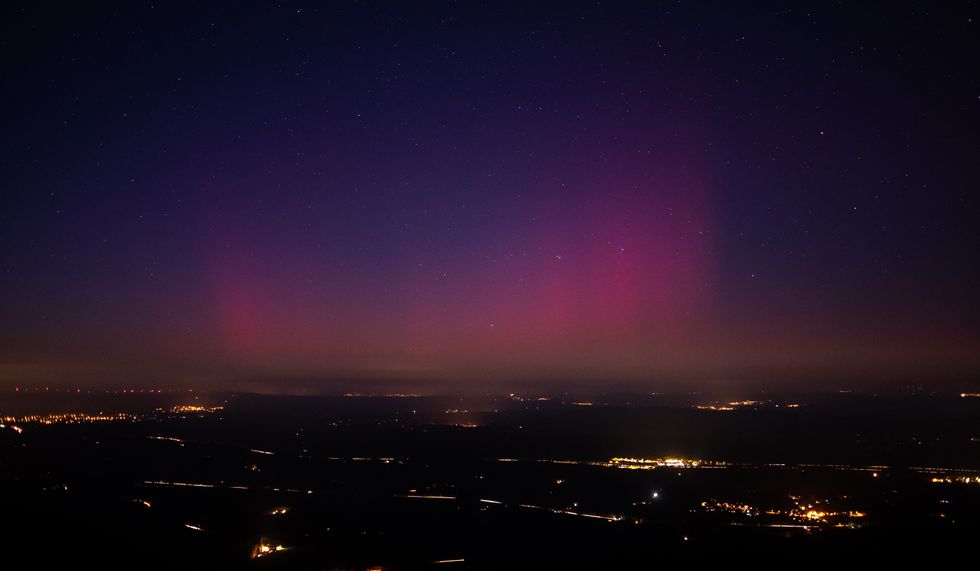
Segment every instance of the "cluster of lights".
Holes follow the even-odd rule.
[[[748,516],[754,516],[759,515],[759,509],[748,504],[744,504],[728,502],[724,502],[712,500],[713,501],[702,501],[701,504],[702,509],[709,512],[721,511],[729,513],[736,513]]]
[[[699,410],[716,411],[732,411],[741,408],[763,406],[769,404],[769,401],[749,400],[739,400],[741,401],[719,402],[715,402],[707,404],[701,404],[695,405],[692,407]],[[799,403],[793,402],[781,404],[777,403],[772,405],[776,408],[782,407],[795,409],[801,406]]]
[[[942,484],[960,483],[967,484],[980,484],[980,476],[945,476],[943,477],[934,477],[929,480],[933,483]]]
[[[650,470],[662,468],[675,469],[687,469],[707,467],[723,467],[728,465],[724,462],[710,461],[699,459],[683,458],[679,457],[647,458],[615,457],[608,461],[596,463],[604,467],[638,470]]]
[[[121,413],[108,414],[102,413],[95,414],[81,413],[66,413],[43,415],[30,415],[19,417],[3,417],[1,420],[6,423],[14,422],[27,423],[35,423],[48,425],[55,424],[71,424],[101,422],[122,421],[138,421],[142,418],[139,414]]]
[[[286,550],[287,548],[280,544],[274,545],[263,543],[259,543],[252,548],[251,555],[252,559],[263,557]]]
[[[75,424],[125,421],[126,422],[137,422],[153,418],[142,414],[122,412],[108,413],[101,412],[93,414],[77,412],[75,413],[57,413],[42,415],[8,416],[0,417],[0,421],[4,424],[13,423],[32,423],[48,425],[61,424]],[[205,414],[212,413],[222,410],[222,406],[179,405],[168,409],[157,408],[155,412],[164,414],[183,415],[190,413]]]
[[[224,406],[184,405],[177,405],[167,409],[156,409],[161,412],[166,411],[175,414],[200,413],[214,413],[223,410]]]
[[[842,518],[855,519],[866,517],[866,512],[856,511],[845,511],[841,512],[831,511],[826,511],[810,507],[806,509],[800,508],[791,510],[786,514],[791,517],[800,521],[821,523],[828,523],[832,519],[838,519]]]
[[[828,509],[826,501],[816,500],[810,501],[802,501],[798,496],[791,496],[793,507],[787,510],[777,509],[763,509],[746,503],[711,500],[701,502],[702,510],[710,512],[723,512],[742,515],[749,517],[757,517],[763,514],[767,516],[783,516],[807,524],[823,524],[834,523],[839,526],[843,526],[842,519],[852,520],[866,517],[867,513],[855,510],[843,511],[833,511]]]
[[[724,403],[715,403],[703,405],[696,405],[693,407],[699,410],[722,411],[731,411],[741,407],[751,407],[763,404],[761,401],[753,400],[743,400],[741,401],[735,401]]]
[[[735,410],[735,407],[730,405],[696,405],[693,407],[699,410],[720,411],[731,411]]]

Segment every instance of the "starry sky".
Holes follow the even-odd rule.
[[[433,381],[464,389],[524,383],[693,387],[755,384],[828,389],[855,382],[932,383],[975,378],[980,370],[980,245],[977,233],[980,96],[977,3],[725,2],[109,3],[96,6],[9,2],[0,18],[3,88],[0,94],[0,387],[35,384],[286,388],[322,380],[352,386],[380,379],[411,386]]]

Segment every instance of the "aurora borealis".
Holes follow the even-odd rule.
[[[4,6],[1,49],[4,73],[0,235],[0,385],[104,386],[118,383],[236,388],[261,379],[263,391],[301,380],[445,382],[463,389],[526,382],[727,387],[747,383],[832,388],[855,381],[927,383],[975,377],[980,368],[976,168],[980,106],[975,5],[688,4],[516,3],[165,5],[131,2],[102,7]]]

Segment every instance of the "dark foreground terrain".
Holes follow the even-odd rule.
[[[532,395],[469,397],[279,397],[238,394],[150,393],[44,393],[6,393],[0,403],[0,522],[5,559],[33,561],[38,568],[93,564],[100,568],[392,569],[653,568],[664,564],[712,562],[769,566],[818,562],[836,565],[921,560],[943,563],[971,553],[980,525],[980,399],[965,395],[827,395],[728,402],[689,396],[630,395],[584,398]]]

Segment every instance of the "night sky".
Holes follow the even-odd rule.
[[[462,389],[544,382],[552,386],[801,386],[821,390],[862,382],[927,384],[975,378],[980,371],[980,242],[977,228],[980,145],[979,9],[975,3],[588,3],[143,3],[50,5],[5,3],[0,21],[2,69],[0,171],[0,385],[229,387],[274,389],[339,380],[353,388],[379,378],[413,387],[435,380]]]

